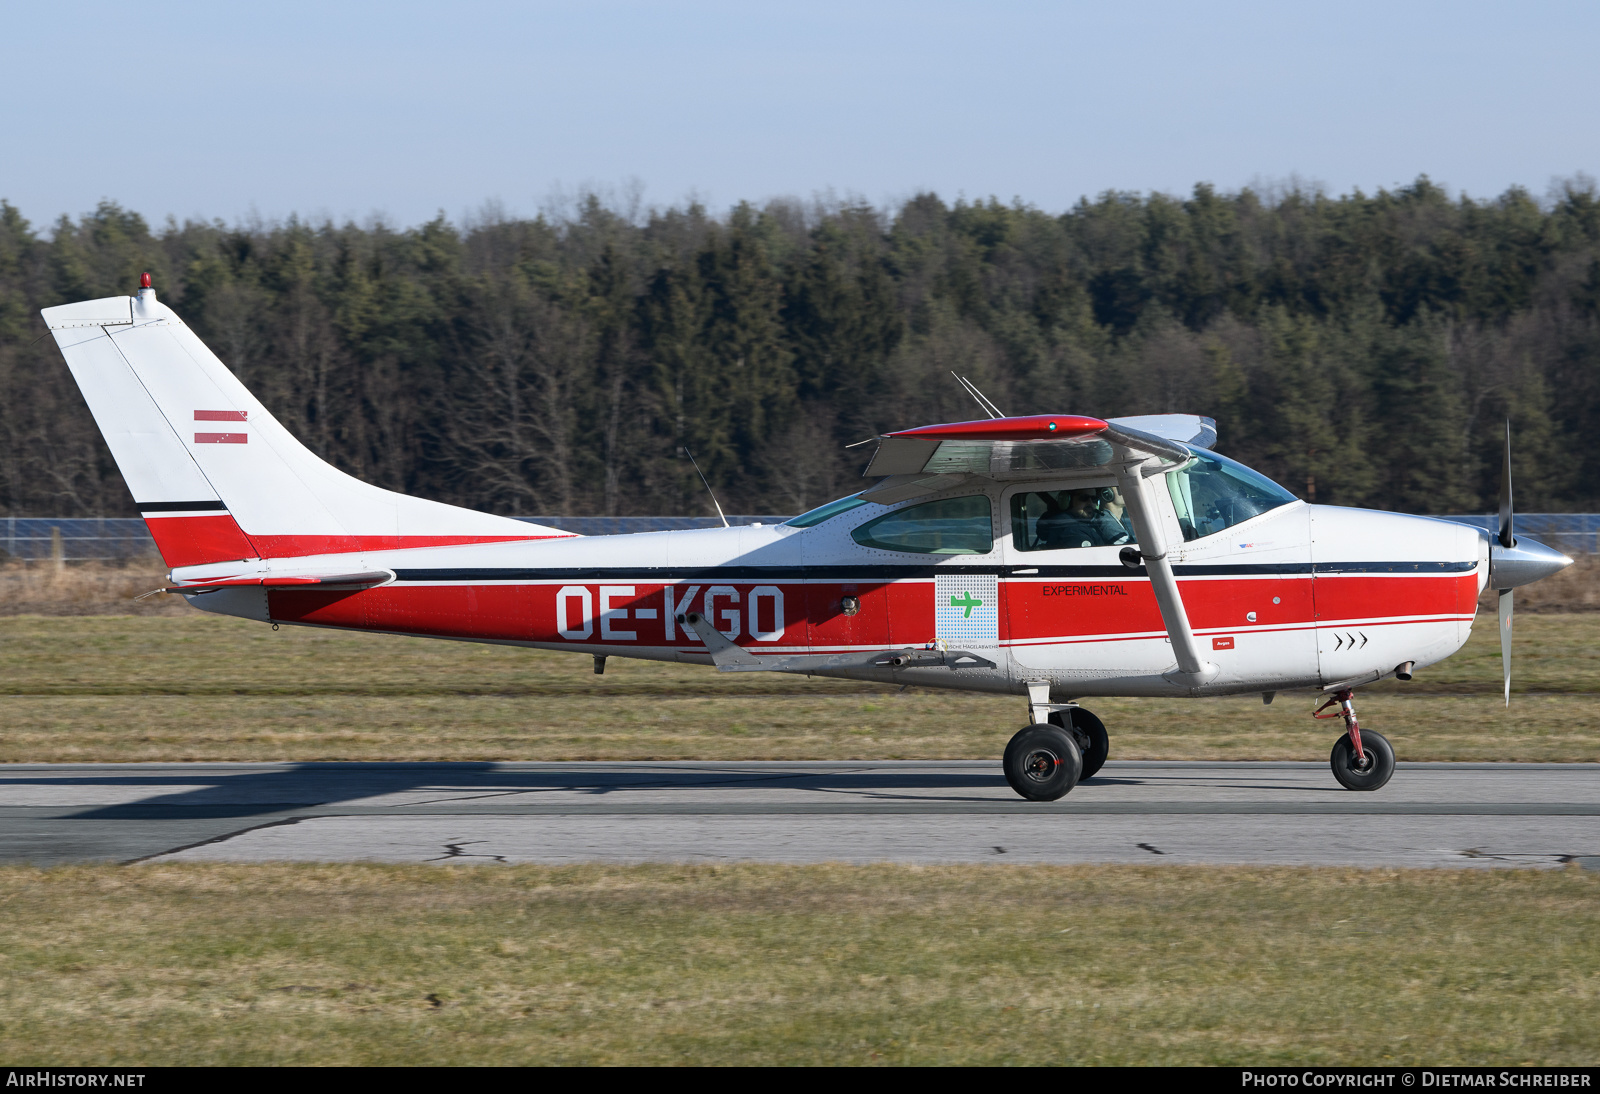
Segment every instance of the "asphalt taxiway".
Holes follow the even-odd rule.
[[[1184,863],[1476,867],[1600,867],[1600,764],[1402,764],[1388,787],[1370,794],[1340,790],[1324,763],[1113,762],[1057,803],[1029,803],[1012,794],[994,761],[881,762],[371,763],[0,765],[0,862],[48,864],[82,861],[642,862],[646,861]]]

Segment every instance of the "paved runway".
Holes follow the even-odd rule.
[[[46,864],[76,861],[423,861],[568,863],[586,861],[1229,863],[1383,866],[1557,866],[1571,861],[1600,869],[1600,764],[1403,764],[1388,787],[1374,794],[1342,791],[1322,763],[1113,762],[1058,803],[1028,803],[1011,793],[994,761],[906,761],[902,762],[781,762],[0,765],[0,861]]]

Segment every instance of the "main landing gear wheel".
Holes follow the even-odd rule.
[[[1358,761],[1354,746],[1348,733],[1338,738],[1333,747],[1330,762],[1334,776],[1346,789],[1357,791],[1370,791],[1379,789],[1389,781],[1394,771],[1395,757],[1391,744],[1380,733],[1368,729],[1360,731],[1364,762]]]
[[[1013,736],[1005,751],[1003,764],[1007,782],[1022,797],[1036,801],[1050,801],[1058,799],[1070,791],[1080,779],[1083,765],[1082,754],[1071,733],[1058,726],[1046,724],[1036,724],[1025,727]]]
[[[1090,778],[1100,770],[1109,755],[1109,735],[1102,721],[1090,712],[1082,708],[1074,707],[1067,711],[1054,711],[1049,716],[1050,723],[1068,729],[1065,715],[1070,712],[1071,716],[1070,728],[1082,754],[1082,768],[1079,781]]]

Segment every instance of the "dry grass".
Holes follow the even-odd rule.
[[[765,674],[728,676],[704,668],[613,659],[605,676],[595,677],[588,657],[336,631],[266,626],[189,611],[177,618],[0,618],[0,762],[176,760],[854,759],[995,757],[1024,718],[1022,700]],[[1481,624],[1466,650],[1406,685],[1391,683],[1362,691],[1363,723],[1390,736],[1403,760],[1600,761],[1600,615],[1531,615],[1518,624],[1516,695],[1509,711],[1499,701],[1500,673],[1495,629]],[[1086,702],[1112,729],[1114,758],[1324,760],[1336,729],[1310,719],[1311,695],[1284,695],[1268,708],[1256,696],[1199,701],[1099,699]]]
[[[119,565],[108,563],[78,563],[59,565],[50,562],[0,563],[0,616],[31,615],[60,616],[106,615],[183,615],[193,610],[179,597],[157,596],[141,601],[135,598],[168,584],[165,566],[154,556]]]
[[[1516,612],[1553,613],[1600,612],[1600,555],[1578,555],[1572,566],[1551,577],[1515,591]],[[1496,594],[1486,589],[1480,599],[1480,610],[1494,613],[1496,606]]]
[[[28,1065],[874,1063],[927,1064],[1591,1064],[1600,1048],[1600,877],[1586,873],[1095,867],[460,867],[163,865],[0,870],[0,1057]]]

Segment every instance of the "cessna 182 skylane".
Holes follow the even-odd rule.
[[[1325,693],[1346,725],[1330,757],[1335,778],[1349,789],[1378,789],[1394,770],[1391,744],[1356,721],[1353,688],[1437,663],[1466,642],[1482,587],[1498,588],[1507,701],[1512,589],[1558,571],[1571,560],[1512,531],[1508,442],[1499,536],[1442,520],[1308,504],[1256,472],[1214,452],[1214,422],[1182,414],[1106,420],[1060,413],[1002,417],[909,429],[879,437],[864,490],[777,525],[587,537],[377,489],[330,467],[298,442],[164,304],[144,277],[139,293],[44,309],[44,316],[164,557],[175,592],[203,610],[265,622],[347,628],[593,654],[597,672],[610,655],[705,664],[726,672],[800,673],[1028,696],[1029,723],[1008,744],[1003,765],[1009,784],[1027,799],[1058,799],[1107,760],[1106,727],[1077,700],[1098,695],[1187,697],[1306,689]]]

